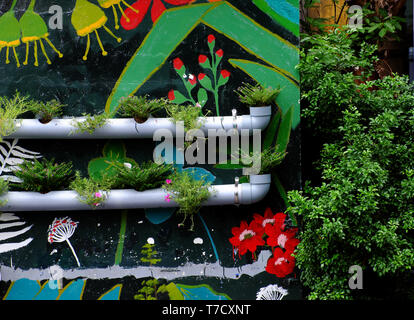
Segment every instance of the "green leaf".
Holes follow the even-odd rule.
[[[277,70],[261,64],[247,60],[235,59],[230,59],[229,61],[234,67],[238,67],[264,87],[271,87],[276,88],[280,85],[281,91],[276,100],[277,105],[281,108],[282,112],[285,113],[289,110],[292,105],[294,106],[292,124],[292,128],[295,129],[300,121],[300,93],[298,85],[294,82],[286,77]]]
[[[203,108],[206,103],[208,99],[207,91],[203,88],[200,88],[198,92],[197,99],[199,101],[197,101]]]
[[[384,28],[380,30],[379,35],[382,39],[386,34],[388,31],[386,28]]]
[[[298,62],[299,52],[297,48],[286,40],[264,28],[229,3],[224,1],[205,4],[198,4],[165,10],[157,21],[123,71],[106,103],[105,111],[110,112],[116,110],[119,100],[123,97],[133,94],[154,74],[159,70],[173,52],[188,35],[201,23],[213,28],[241,46],[244,50],[269,64],[283,76],[286,80],[290,78],[297,80],[299,76],[296,66]],[[175,30],[169,33],[167,38],[165,34],[166,30]]]
[[[298,62],[299,52],[295,46],[275,34],[264,28],[245,14],[227,2],[223,1],[217,6],[206,12],[202,19],[203,23],[222,33],[235,42],[248,52],[269,63],[273,68],[277,69],[283,74],[294,79],[299,79],[299,74],[297,69],[295,68]]]
[[[266,1],[267,0],[253,0],[252,2],[260,9],[268,15],[278,23],[290,31],[297,37],[299,37],[299,24],[294,23],[288,19],[280,15],[272,9]],[[292,4],[296,6],[298,5],[298,1],[294,0]]]
[[[135,160],[126,157],[126,152],[125,147],[123,143],[113,141],[109,141],[103,148],[103,157],[93,159],[89,162],[88,167],[88,172],[90,177],[95,180],[100,180],[104,175],[111,176],[115,175],[117,172],[113,164],[115,162],[127,163],[136,164]]]
[[[277,130],[279,126],[281,115],[281,113],[278,109],[278,111],[273,117],[266,131],[262,149],[265,150],[271,147],[275,139]]]
[[[292,128],[293,110],[293,105],[282,117],[281,121],[276,140],[277,152],[285,152],[287,148],[288,143],[289,143],[291,128]]]
[[[118,106],[118,102],[122,97],[130,95],[135,92],[165,63],[168,58],[177,47],[200,22],[203,15],[210,9],[219,4],[201,4],[182,7],[177,10],[166,10],[154,25],[152,29],[143,41],[131,60],[127,64],[116,84],[106,104],[106,112],[113,111]]]
[[[181,104],[185,102],[190,101],[190,100],[177,90],[173,90],[172,89],[173,95],[169,95],[171,99],[172,96],[175,98],[172,101],[176,104]]]

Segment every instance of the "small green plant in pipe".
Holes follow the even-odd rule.
[[[184,131],[188,132],[191,130],[195,130],[200,129],[203,125],[205,118],[200,116],[200,107],[188,105],[169,104],[165,107],[167,114],[171,117],[171,121],[176,124],[181,123],[184,127]],[[184,149],[188,148],[194,141],[184,141]]]
[[[28,96],[21,96],[19,92],[16,91],[15,95],[11,98],[4,97],[0,97],[0,141],[2,141],[2,138],[11,134],[17,130],[15,120],[21,115],[29,110],[33,102]]]
[[[141,123],[145,122],[149,117],[159,111],[164,109],[166,104],[169,103],[164,99],[154,99],[150,100],[147,96],[130,96],[121,98],[118,110],[121,116],[126,117],[130,117],[134,118],[136,122]]]
[[[70,188],[78,193],[78,197],[79,201],[86,204],[90,206],[94,209],[101,205],[107,198],[107,194],[112,187],[112,182],[110,178],[103,177],[101,180],[97,181],[90,178],[83,178],[78,170],[75,174],[75,180],[71,181]]]
[[[249,106],[256,107],[268,106],[275,102],[276,99],[280,92],[280,88],[275,88],[269,87],[265,88],[259,84],[254,85],[246,83],[243,83],[243,86],[239,87],[235,92],[238,96],[240,101],[241,102]]]
[[[70,182],[74,179],[73,166],[71,162],[56,163],[53,159],[48,160],[44,158],[39,161],[38,159],[33,159],[33,161],[28,161],[26,160],[22,163],[18,165],[19,169],[15,171],[15,176],[23,181],[17,184],[13,184],[13,187],[27,191],[31,191],[43,193],[58,190],[62,190],[69,187]]]
[[[114,177],[114,188],[127,189],[132,188],[138,191],[143,191],[161,187],[167,178],[171,175],[173,168],[173,164],[157,164],[151,161],[133,165],[129,163],[114,163],[117,173]]]
[[[194,231],[194,215],[198,212],[201,207],[202,203],[208,199],[214,191],[209,190],[211,183],[205,181],[203,177],[200,179],[195,179],[190,173],[183,171],[179,172],[175,171],[171,177],[172,178],[166,180],[163,186],[167,193],[164,200],[168,202],[172,200],[179,205],[178,213],[183,215],[185,217],[178,226],[183,227],[188,217],[191,221],[190,231]]]
[[[58,101],[54,99],[46,102],[39,102],[33,103],[30,107],[30,111],[39,117],[39,121],[42,123],[48,123],[54,118],[60,117],[63,113],[63,109],[65,106]]]
[[[107,121],[107,120],[110,116],[106,113],[104,113],[97,115],[92,115],[87,113],[83,113],[82,115],[86,118],[82,121],[76,120],[73,121],[72,125],[78,129],[75,132],[94,134],[93,133],[96,129],[101,127],[105,125]]]

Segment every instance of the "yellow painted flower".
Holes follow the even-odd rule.
[[[90,46],[90,35],[93,31],[97,38],[98,43],[101,49],[103,57],[107,55],[100,38],[97,30],[102,28],[119,42],[121,42],[122,39],[115,36],[110,29],[105,26],[107,19],[104,12],[98,6],[91,3],[86,0],[76,0],[76,4],[71,17],[71,21],[76,31],[79,36],[83,37],[87,36],[87,45],[84,56],[83,55],[83,60],[87,60],[87,56],[89,52]]]
[[[20,37],[21,35],[19,23],[14,14],[14,8],[16,4],[16,0],[13,0],[12,5],[9,11],[3,14],[0,18],[0,53],[5,46],[6,50],[6,64],[10,64],[9,55],[10,48],[12,48],[16,62],[17,67],[20,67],[19,59],[15,48],[21,44]]]
[[[126,7],[130,8],[133,12],[138,13],[140,11],[134,8],[123,0],[98,0],[99,5],[103,8],[108,9],[106,8],[112,7],[115,23],[115,29],[119,29],[118,15],[116,9],[115,5],[117,5],[122,15],[127,22],[130,22],[130,18],[126,15],[122,7],[121,8],[121,3],[123,3]]]
[[[34,65],[37,66],[39,65],[38,60],[37,47],[38,49],[38,42],[42,51],[46,59],[48,64],[52,64],[46,52],[42,39],[46,41],[53,50],[58,54],[59,58],[63,58],[63,54],[58,50],[56,48],[48,38],[49,35],[47,26],[43,19],[38,14],[34,12],[34,7],[36,0],[32,0],[28,8],[21,18],[19,22],[22,35],[21,41],[26,44],[26,58],[23,64],[26,65],[28,64],[30,42],[34,42],[34,53],[35,61]]]

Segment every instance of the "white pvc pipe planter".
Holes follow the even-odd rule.
[[[74,191],[53,191],[43,194],[37,192],[11,191],[0,198],[2,200],[7,200],[6,204],[0,208],[3,211],[63,211],[86,210],[92,210],[90,206],[80,202],[78,198],[78,194]],[[235,184],[215,185],[211,187],[213,194],[202,206],[234,205],[243,204],[247,205],[261,201],[266,195],[270,189],[271,177],[270,173],[263,175],[251,175],[249,183],[238,184],[238,178],[236,178]],[[149,208],[172,207],[179,207],[174,201],[166,202],[165,197],[167,194],[164,189],[159,188],[140,192],[131,189],[117,190],[111,190],[108,194],[107,200],[94,210],[109,210],[126,209]]]
[[[150,118],[143,123],[137,123],[134,119],[130,118],[108,119],[105,125],[95,130],[92,134],[77,132],[78,128],[73,125],[74,121],[84,121],[84,118],[67,118],[63,119],[53,119],[49,123],[43,124],[37,119],[25,119],[15,120],[17,129],[15,132],[4,138],[45,139],[122,139],[145,138],[153,138],[154,132],[160,129],[168,129],[175,137],[176,129],[176,125],[168,118]],[[250,107],[250,115],[237,116],[236,110],[233,110],[233,116],[211,117],[200,118],[203,122],[201,129],[206,135],[209,129],[223,129],[228,132],[231,129],[235,129],[239,132],[243,129],[247,129],[251,135],[253,129],[263,130],[267,127],[272,113],[271,106],[265,107]]]

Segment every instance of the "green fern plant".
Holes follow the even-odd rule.
[[[39,102],[33,103],[30,107],[30,111],[39,117],[39,121],[42,123],[48,123],[54,118],[60,117],[63,113],[63,109],[65,106],[58,101],[54,99],[46,102]]]
[[[117,174],[114,178],[114,185],[118,188],[132,188],[138,191],[142,191],[161,187],[167,178],[171,175],[173,168],[173,164],[157,164],[151,161],[147,161],[138,165],[132,165],[128,163],[112,163],[117,170]]]
[[[171,117],[171,121],[176,124],[181,123],[184,127],[184,132],[188,132],[191,130],[196,130],[201,128],[205,120],[204,116],[200,117],[200,108],[196,106],[172,104],[171,103],[165,106],[167,114]],[[186,149],[195,141],[187,141],[187,139],[184,143],[184,149]]]
[[[164,99],[154,99],[150,100],[147,95],[145,96],[130,96],[121,98],[119,106],[119,112],[121,116],[134,118],[136,122],[141,123],[145,122],[149,116],[159,111],[164,109],[168,102]]]
[[[18,117],[29,110],[33,103],[28,96],[21,96],[17,90],[13,98],[0,97],[0,141],[2,141],[4,137],[9,135],[16,131],[17,127],[15,121]]]
[[[187,105],[183,105],[173,104],[169,103],[165,108],[167,113],[171,118],[171,121],[176,124],[179,122],[183,122],[184,128],[186,132],[193,129],[200,129],[203,124],[203,120],[199,119],[200,115],[200,108],[195,106]]]
[[[86,204],[90,206],[94,209],[101,205],[107,198],[107,194],[112,187],[113,183],[110,178],[104,177],[98,181],[93,179],[89,178],[82,177],[78,170],[75,174],[75,178],[70,184],[70,188],[78,193],[78,197],[79,201]]]
[[[184,226],[186,219],[189,217],[191,221],[190,231],[193,231],[194,225],[193,216],[198,212],[202,205],[202,203],[208,199],[215,190],[210,190],[211,183],[205,181],[204,176],[200,179],[196,179],[187,172],[183,171],[179,172],[175,171],[169,180],[164,183],[163,187],[167,193],[165,200],[168,202],[172,200],[176,202],[179,206],[178,213],[183,215],[184,217],[183,221],[177,226],[181,227]]]
[[[72,123],[72,125],[78,129],[74,132],[86,133],[85,132],[92,134],[96,129],[101,127],[105,125],[109,117],[108,113],[104,113],[97,115],[92,115],[87,113],[83,113],[84,119],[80,121],[75,119]]]
[[[62,190],[68,187],[74,177],[73,170],[73,166],[71,162],[55,163],[54,159],[48,160],[44,158],[40,160],[36,159],[32,161],[25,161],[17,166],[19,169],[14,172],[15,176],[23,182],[14,184],[13,187],[27,191],[31,191],[45,193],[55,190]]]
[[[280,93],[280,89],[278,88],[267,87],[267,89],[259,84],[253,85],[247,83],[243,83],[243,86],[240,87],[234,92],[238,95],[240,102],[249,106],[256,107],[268,106],[272,104]]]

